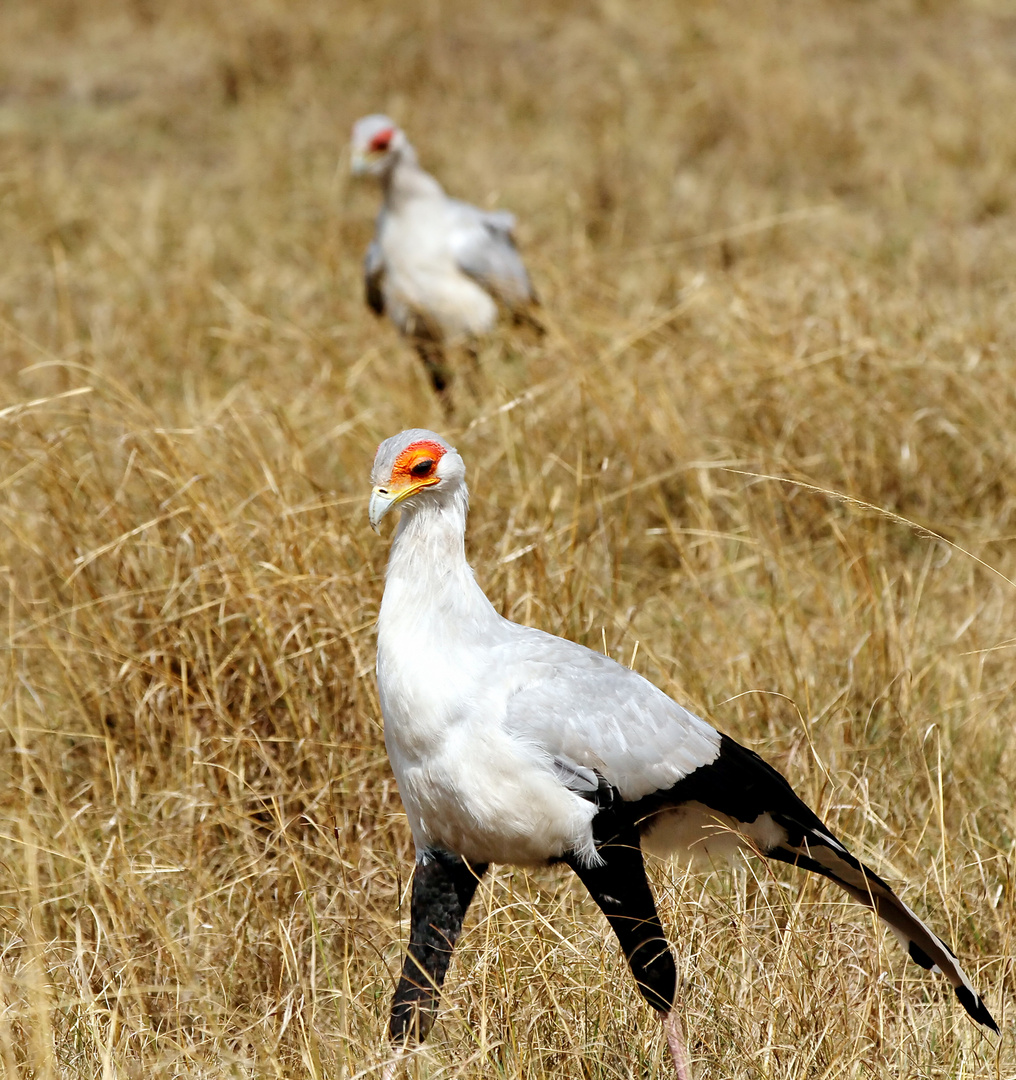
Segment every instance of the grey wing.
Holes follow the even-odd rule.
[[[520,308],[535,301],[535,295],[527,271],[515,244],[513,235],[515,217],[507,211],[484,212],[467,204],[456,202],[454,208],[456,220],[450,233],[452,253],[458,267],[495,297],[511,308]]]
[[[508,731],[543,748],[552,758],[558,772],[566,762],[580,776],[588,769],[600,775],[628,801],[668,789],[699,768],[714,761],[720,753],[720,734],[707,723],[682,707],[647,680],[610,659],[574,643],[533,632],[550,640],[536,643],[541,660],[531,668],[534,677],[511,698],[505,714]]]
[[[385,311],[385,303],[383,289],[385,273],[385,263],[383,253],[376,238],[369,245],[364,258],[364,270],[365,298],[368,305],[378,316],[383,315]]]

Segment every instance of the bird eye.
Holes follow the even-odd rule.
[[[370,145],[372,150],[380,152],[386,151],[390,145],[391,136],[388,132],[377,136],[372,140]]]
[[[430,474],[434,467],[435,463],[432,459],[423,459],[412,466],[410,470],[411,474],[416,477],[424,477]]]

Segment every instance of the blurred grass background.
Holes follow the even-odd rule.
[[[504,614],[609,650],[780,766],[807,800],[953,945],[1003,1026],[1013,988],[1016,449],[1016,11],[1003,0],[517,2],[481,7],[455,0],[211,3],[183,0],[42,0],[0,6],[0,566],[7,640],[0,677],[0,1072],[11,1077],[347,1077],[380,1075],[388,1004],[405,932],[412,845],[384,754],[373,677],[373,631],[387,546],[366,527],[369,468],[376,442],[404,426],[440,426],[466,456],[473,497],[469,550],[480,580]],[[1016,1077],[1012,1035],[983,1038],[940,981],[923,974],[831,886],[757,866],[708,875],[653,868],[682,971],[685,1019],[700,1077]],[[441,1022],[413,1068],[419,1077],[631,1078],[666,1074],[659,1036],[597,911],[565,872],[499,869],[483,888],[450,974]],[[349,124],[374,110],[394,115],[451,194],[513,211],[551,333],[539,343],[504,332],[483,344],[480,374],[447,428],[411,349],[362,305],[360,266],[379,196],[347,178]]]

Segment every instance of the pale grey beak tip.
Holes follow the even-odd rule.
[[[396,500],[387,493],[375,488],[371,493],[368,510],[368,516],[371,527],[375,532],[379,532],[379,525],[381,521],[394,504]]]

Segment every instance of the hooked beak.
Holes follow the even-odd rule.
[[[379,524],[388,511],[399,501],[399,494],[390,492],[388,488],[374,487],[369,500],[368,516],[371,527],[375,532],[379,532]]]
[[[372,490],[369,502],[368,515],[372,529],[376,532],[381,521],[390,510],[420,490],[438,483],[439,479],[435,477],[430,477],[421,481],[409,484],[396,490],[382,486],[375,486]]]

